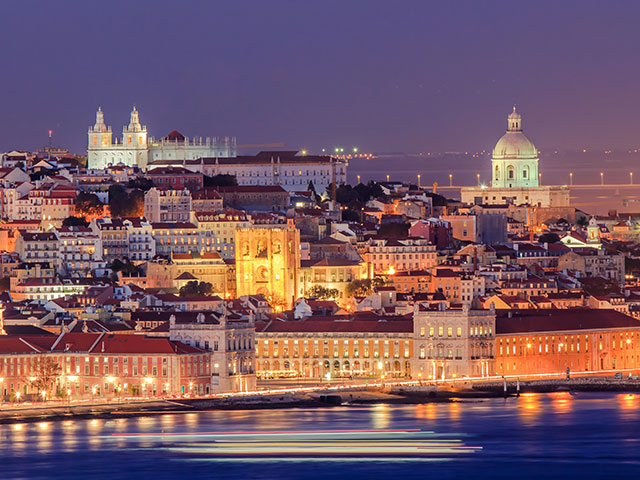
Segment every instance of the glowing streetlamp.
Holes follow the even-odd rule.
[[[361,176],[359,175],[357,175],[357,184],[360,184],[360,180]]]
[[[602,172],[600,172],[601,184],[602,185],[604,185],[604,173]]]
[[[542,185],[541,174],[541,173],[538,174],[539,180],[539,185]]]
[[[480,175],[481,174],[477,173],[477,185],[480,186]]]
[[[452,182],[453,175],[451,172],[449,175],[449,179],[450,187],[454,186],[452,184]]]
[[[388,173],[386,176],[386,180],[388,183],[390,179],[390,175]]]
[[[421,174],[417,174],[418,187],[420,188]]]
[[[571,172],[569,173],[570,179],[570,185],[573,185],[573,172]]]
[[[630,184],[633,185],[633,172],[631,172],[629,173],[630,179]]]

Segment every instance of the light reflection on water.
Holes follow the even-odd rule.
[[[592,478],[606,472],[616,472],[617,478],[636,478],[624,474],[640,470],[637,427],[640,423],[640,394],[574,394],[559,392],[550,394],[522,394],[520,398],[494,399],[412,405],[373,405],[310,409],[191,412],[132,418],[52,421],[0,426],[0,478],[86,478],[86,472],[94,472],[93,478],[176,478],[188,470],[190,478],[211,478],[211,462],[216,461],[215,478],[235,478],[239,476],[270,478],[282,476],[284,464],[287,478],[312,478],[322,473],[323,478],[372,478],[376,476],[418,477],[420,462],[429,462],[429,476],[508,478],[517,468],[519,478],[542,478],[553,465],[554,474]],[[339,470],[317,470],[319,464],[339,463]]]

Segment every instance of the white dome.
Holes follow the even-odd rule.
[[[538,158],[538,153],[534,144],[520,131],[509,131],[499,139],[493,151],[493,159],[521,159],[526,160]]]

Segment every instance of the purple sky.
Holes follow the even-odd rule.
[[[48,129],[54,129],[55,142],[80,153],[86,149],[86,131],[100,104],[115,132],[121,132],[134,102],[151,135],[159,137],[176,128],[186,135],[236,135],[240,143],[285,142],[288,147],[318,150],[323,147],[359,145],[365,151],[459,151],[491,148],[506,126],[505,118],[514,102],[522,113],[525,131],[541,147],[638,148],[640,124],[640,62],[638,57],[640,2],[566,1],[541,2],[457,1],[231,1],[50,1],[4,0],[0,6],[0,37],[2,44],[0,115],[0,150],[44,146]]]

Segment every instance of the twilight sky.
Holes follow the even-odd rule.
[[[87,127],[94,123],[96,106],[101,105],[108,123],[119,136],[134,102],[151,135],[159,138],[175,128],[187,136],[236,135],[239,143],[285,142],[292,149],[358,145],[362,151],[456,151],[490,149],[506,127],[505,117],[516,102],[526,132],[539,147],[638,148],[640,100],[640,27],[640,1],[450,1],[288,1],[268,0],[219,2],[178,0],[41,1],[3,0],[0,6],[0,40],[2,44],[0,115],[0,151],[16,148],[34,149],[46,143],[47,129],[54,129],[54,143],[67,146],[77,153],[86,151]]]

